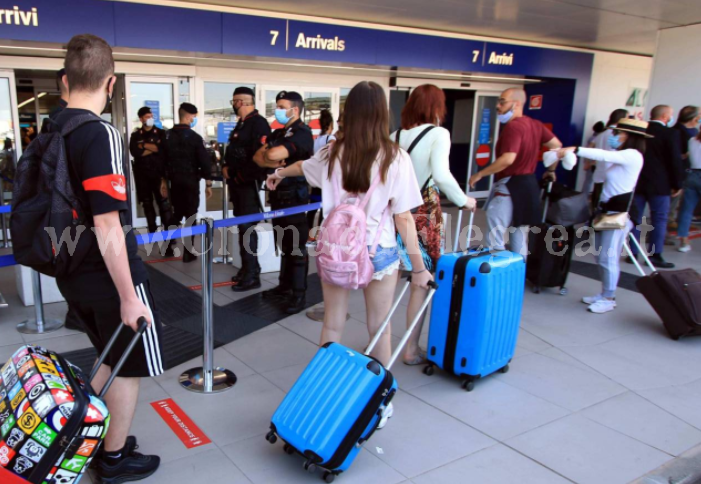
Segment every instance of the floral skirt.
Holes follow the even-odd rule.
[[[423,204],[411,212],[414,218],[419,240],[419,246],[424,264],[429,271],[434,271],[439,258],[443,254],[445,245],[445,235],[439,190],[435,185],[431,185],[422,191]],[[405,270],[413,270],[406,248],[399,234],[397,234],[397,239],[400,257]]]

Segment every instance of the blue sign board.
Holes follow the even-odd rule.
[[[217,143],[228,143],[231,132],[235,129],[237,122],[219,122],[217,126]]]
[[[479,138],[479,144],[489,144],[491,136],[491,129],[490,114],[491,110],[488,108],[484,108],[482,113],[482,117],[480,125]]]

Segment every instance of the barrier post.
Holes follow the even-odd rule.
[[[0,214],[1,219],[0,219],[3,238],[1,248],[7,248],[11,246],[8,239],[8,235],[6,213]],[[5,201],[4,180],[0,180],[0,206],[5,206]]]
[[[198,393],[212,394],[222,392],[232,388],[235,384],[237,379],[234,373],[224,368],[214,367],[213,299],[213,247],[214,223],[211,218],[206,218],[202,222],[206,227],[206,231],[201,238],[202,242],[201,246],[202,300],[203,332],[204,345],[203,360],[203,366],[191,369],[182,374],[179,378],[180,385],[186,389]]]
[[[216,264],[229,264],[233,261],[228,252],[228,228],[223,228],[221,240],[222,242],[222,247],[221,256],[214,258],[213,262]],[[222,190],[223,198],[222,220],[226,220],[229,216],[228,203],[229,205],[228,194],[228,185],[226,179],[223,179],[223,186]]]
[[[64,325],[63,321],[52,319],[46,320],[44,316],[41,285],[40,274],[36,271],[32,271],[32,282],[36,320],[27,320],[21,323],[17,327],[17,331],[26,334],[44,334],[56,331],[62,328]]]

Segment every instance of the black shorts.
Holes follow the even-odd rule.
[[[163,366],[161,340],[162,328],[159,316],[155,306],[148,281],[136,286],[137,295],[151,312],[152,325],[144,334],[140,343],[136,346],[119,373],[119,377],[141,377],[158,376],[164,372]],[[83,301],[72,299],[68,301],[71,310],[75,312],[82,322],[91,341],[100,355],[117,327],[121,324],[120,301],[118,297],[106,299],[95,301]],[[124,328],[110,353],[104,363],[113,368],[126,349],[135,333],[129,328]]]

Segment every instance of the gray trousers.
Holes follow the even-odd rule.
[[[602,296],[609,298],[614,298],[620,275],[620,262],[623,246],[633,225],[629,220],[627,229],[600,231],[596,232],[595,239],[596,246],[599,251],[598,258],[599,271],[602,283]]]
[[[528,254],[528,238],[529,226],[512,227],[513,213],[513,199],[509,196],[501,196],[497,194],[509,195],[509,191],[506,185],[508,178],[505,178],[494,184],[492,192],[486,206],[486,211],[489,233],[487,234],[489,246],[492,250],[506,250],[505,237],[508,230],[509,236],[509,248],[512,252],[520,254],[526,259]]]

